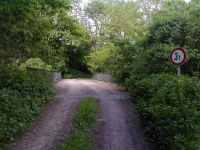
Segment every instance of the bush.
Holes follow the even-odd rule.
[[[25,61],[25,62],[20,65],[20,69],[25,70],[27,69],[25,68],[30,68],[41,69],[51,71],[52,70],[52,66],[48,65],[42,60],[39,58],[31,58]]]
[[[148,99],[154,96],[155,93],[164,85],[173,78],[174,78],[174,75],[170,74],[161,74],[155,75],[153,74],[146,78],[139,80],[135,79],[134,76],[130,76],[133,78],[129,78],[127,81],[126,85],[129,91],[132,95],[138,99],[144,98],[142,99]]]
[[[44,105],[53,95],[51,82],[50,82],[49,78],[44,75],[36,74],[29,73],[11,69],[7,69],[5,70],[1,70],[0,79],[0,145],[6,142],[17,135],[21,131],[38,115]]]
[[[186,149],[195,150],[200,149],[200,110],[200,84],[199,80],[192,78],[186,77],[182,77],[179,79],[175,78],[164,85],[160,90],[155,93],[155,96],[148,101],[139,101],[138,106],[143,121],[150,138],[156,149],[160,149],[167,150],[169,149],[174,150],[179,150]]]

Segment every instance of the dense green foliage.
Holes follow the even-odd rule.
[[[31,58],[29,59],[25,62],[21,64],[20,64],[19,68],[22,70],[27,70],[25,69],[30,68],[41,69],[51,71],[52,69],[53,68],[49,65],[45,64],[46,63],[39,58]]]
[[[165,74],[159,74],[157,75],[150,75],[149,77],[141,79],[141,80],[129,78],[126,82],[126,87],[128,87],[129,92],[138,99],[148,99],[152,98],[157,91],[164,85],[169,81],[175,77],[173,75]]]
[[[98,105],[97,101],[94,98],[88,97],[86,98],[85,98],[81,101],[77,112],[75,117],[73,121],[73,124],[71,129],[71,133],[70,135],[66,140],[58,149],[61,150],[92,150],[93,148],[92,138],[91,135],[91,131],[93,128],[96,122],[96,120],[98,109]]]
[[[46,0],[26,0],[28,1],[20,0],[8,0],[6,1],[0,1],[0,20],[1,18],[0,31],[1,36],[0,45],[0,60],[0,66],[7,66],[17,59],[20,62],[24,62],[30,58],[38,58],[42,59],[45,63],[52,66],[52,69],[61,71],[64,73],[69,69],[75,69],[80,70],[84,72],[88,72],[84,57],[88,52],[88,45],[89,35],[87,29],[82,26],[74,19],[69,15],[68,15],[70,7],[70,1],[66,0],[56,0],[52,1]]]
[[[41,109],[46,103],[52,95],[52,85],[50,82],[48,71],[56,70],[61,71],[63,76],[67,74],[71,74],[71,70],[80,74],[88,72],[85,57],[89,52],[89,40],[90,38],[88,30],[70,15],[71,4],[71,0],[1,0],[0,3],[0,66],[0,144],[7,142],[12,138],[13,138],[31,122],[39,113]],[[39,69],[42,71],[35,71]]]
[[[111,1],[107,2],[99,0],[95,0],[88,6],[88,10],[89,18],[96,20],[96,24],[97,30],[95,39],[99,48],[99,52],[91,53],[92,63],[96,64],[99,53],[105,53],[100,43],[113,43],[114,49],[110,55],[106,55],[105,59],[101,58],[103,64],[105,60],[109,60],[109,63],[106,63],[106,67],[99,65],[100,69],[91,71],[97,71],[101,70],[108,71],[123,85],[129,90],[130,94],[137,98],[137,106],[140,111],[141,117],[154,149],[188,149],[195,150],[199,149],[200,134],[199,130],[200,122],[199,118],[200,110],[199,101],[200,87],[199,83],[200,65],[200,41],[200,25],[199,20],[200,4],[198,0],[193,0],[187,4],[184,0],[140,0],[132,2],[116,1]],[[171,64],[169,60],[169,53],[175,47],[184,47],[188,54],[187,62],[181,68],[181,73],[184,75],[177,79],[176,75],[176,67]],[[123,17],[119,17],[119,14],[123,14]],[[93,16],[91,12],[95,12]],[[130,12],[129,8],[133,9]]]
[[[109,63],[110,56],[112,52],[113,54],[113,52],[115,49],[114,45],[111,43],[107,43],[100,46],[96,47],[95,47],[91,50],[90,54],[87,56],[88,62],[87,60],[88,64],[89,68],[90,68],[91,72],[105,72],[109,71],[107,66],[111,65]]]
[[[137,40],[133,45],[128,44],[132,42],[122,42],[119,47],[116,43],[117,49],[116,53],[111,56],[113,61],[112,70],[113,68],[112,74],[129,90],[131,94],[137,98],[138,102],[137,102],[141,117],[154,149],[190,149],[195,150],[199,149],[200,134],[199,129],[200,124],[199,115],[200,114],[199,109],[200,108],[199,101],[200,88],[199,79],[193,79],[192,76],[199,77],[199,47],[200,49],[197,35],[199,35],[198,29],[200,25],[197,20],[198,16],[197,11],[200,5],[194,1],[188,4],[182,1],[167,1],[165,8],[161,11],[155,12],[149,25],[148,26],[148,32],[145,38]],[[169,53],[171,49],[178,46],[183,47],[187,50],[188,58],[187,62],[182,66],[181,70],[182,74],[186,74],[191,77],[182,77],[178,79],[172,74],[176,74],[176,67],[170,64],[169,59]],[[165,73],[171,73],[170,75]]]
[[[200,128],[199,130],[200,122],[200,110],[199,112],[200,104],[200,82],[198,79],[194,79],[184,76],[178,79],[176,77],[167,82],[164,78],[166,84],[156,91],[154,91],[154,95],[149,99],[144,97],[145,99],[139,101],[138,107],[142,117],[145,123],[146,130],[150,136],[150,139],[154,145],[154,149],[165,149],[180,150],[185,149],[196,150],[200,148]],[[146,91],[148,92],[151,88]]]
[[[17,69],[4,69],[0,74],[0,115],[0,144],[1,144],[13,138],[31,122],[40,112],[42,108],[50,99],[53,93],[52,90],[52,86],[48,76],[39,74],[35,74],[16,70]]]
[[[200,52],[200,4],[199,0],[192,0],[188,4],[183,0],[138,0],[134,1],[114,0],[93,0],[85,6],[80,5],[80,0],[75,0],[71,2],[67,0],[8,0],[4,1],[0,1],[0,67],[1,71],[0,78],[0,96],[1,102],[0,113],[0,137],[1,143],[9,139],[18,133],[39,111],[42,106],[47,100],[50,93],[50,85],[47,79],[43,80],[44,75],[37,75],[15,70],[6,70],[5,68],[9,66],[23,70],[28,67],[50,70],[60,70],[65,77],[70,78],[82,76],[86,72],[109,72],[123,85],[129,90],[130,94],[137,98],[138,109],[140,110],[142,120],[152,142],[156,149],[199,149],[199,139],[200,135],[198,127],[200,126],[199,113],[199,102]],[[184,47],[188,55],[187,61],[181,68],[182,76],[178,79],[175,77],[176,67],[171,64],[169,60],[169,53],[173,47]],[[74,138],[77,144],[77,137],[86,138],[82,131],[78,130]],[[4,108],[13,110],[16,106],[16,112],[5,112]],[[11,119],[6,119],[7,115],[11,115]],[[43,86],[44,91],[40,90]],[[4,127],[9,124],[8,128]]]

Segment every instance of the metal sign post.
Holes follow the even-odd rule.
[[[177,76],[179,77],[181,73],[181,66],[177,66]]]
[[[170,54],[169,58],[170,58],[171,63],[177,66],[177,76],[179,77],[181,73],[181,69],[180,71],[181,67],[180,69],[181,65],[182,65],[184,64],[187,58],[187,56],[186,51],[182,48],[178,47],[178,48],[173,49]]]

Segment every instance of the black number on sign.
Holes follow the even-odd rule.
[[[180,58],[181,56],[177,53],[179,52],[175,52],[175,56],[174,60],[176,61],[182,59]]]

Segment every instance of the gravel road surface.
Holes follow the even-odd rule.
[[[55,88],[59,90],[59,94],[56,95],[55,99],[51,102],[45,107],[44,111],[38,119],[32,123],[30,128],[25,134],[18,138],[15,142],[11,144],[9,149],[18,150],[51,150],[56,149],[56,147],[69,133],[69,127],[76,111],[76,108],[81,98],[88,96],[96,97],[98,99],[100,106],[100,111],[98,116],[96,128],[93,137],[95,145],[95,150],[149,150],[148,145],[145,139],[142,131],[140,127],[139,122],[135,108],[128,95],[126,92],[122,91],[113,84],[103,82],[94,80],[79,80],[73,79],[71,80],[63,80],[55,84]]]

